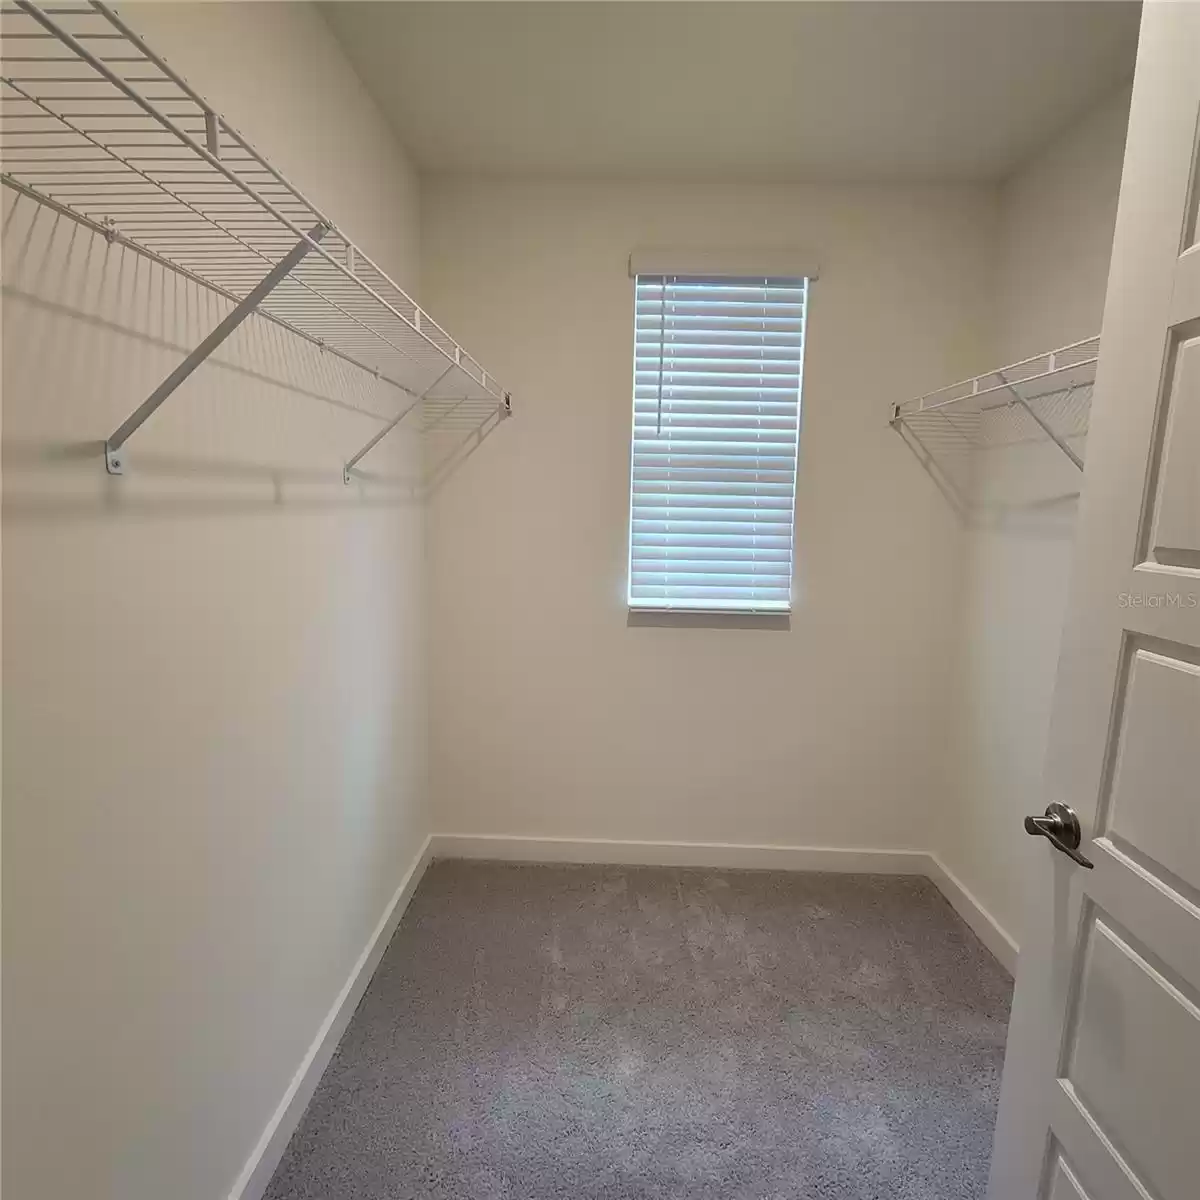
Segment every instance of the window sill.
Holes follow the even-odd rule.
[[[632,607],[627,610],[627,627],[707,628],[721,629],[790,630],[792,610],[709,610]]]

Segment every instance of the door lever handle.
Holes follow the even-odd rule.
[[[1081,854],[1078,849],[1082,840],[1081,827],[1075,812],[1068,806],[1059,802],[1052,802],[1047,805],[1044,816],[1028,816],[1023,820],[1026,834],[1046,837],[1055,848],[1083,867],[1092,869],[1095,865]]]

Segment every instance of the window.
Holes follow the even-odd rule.
[[[808,279],[802,278],[747,278],[640,275],[636,277],[635,364],[628,603],[630,608],[714,612],[785,612],[791,609],[795,491]]]

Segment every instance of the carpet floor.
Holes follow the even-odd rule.
[[[928,881],[915,877],[635,868],[535,866],[439,860],[429,868],[267,1191],[268,1200],[976,1200],[984,1196],[1012,981]]]

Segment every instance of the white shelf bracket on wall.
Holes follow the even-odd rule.
[[[128,439],[162,404],[204,360],[208,358],[261,303],[328,231],[324,225],[318,225],[297,244],[218,324],[158,386],[105,442],[105,467],[110,474],[119,475],[124,473],[124,456],[122,448]]]
[[[348,485],[351,483],[353,469],[361,459],[400,424],[404,419],[449,373],[453,365],[448,366],[426,392],[416,397],[394,418],[381,429],[356,453],[345,464],[343,470],[343,482]]]
[[[2,0],[0,41],[3,155],[0,181],[14,191],[223,297],[233,305],[227,315],[106,441],[105,464],[112,474],[124,473],[126,440],[253,313],[364,371],[401,394],[401,410],[343,467],[343,476],[411,412],[421,410],[420,434],[441,426],[444,415],[453,410],[455,430],[482,430],[511,413],[511,398],[488,373],[328,218],[243,138],[109,7],[98,0],[69,0],[44,9],[29,0]]]
[[[1099,355],[1099,336],[960,382],[891,407],[889,420],[960,515],[968,515],[979,506],[975,470],[982,454],[1048,440],[1076,470],[1082,471],[1092,392]]]
[[[1051,426],[1049,422],[1036,411],[1021,393],[1009,384],[1004,372],[1000,371],[996,374],[1005,384],[1013,398],[1014,402],[1020,405],[1022,409],[1055,444],[1080,472],[1084,467],[1084,459],[1070,447],[1065,437]],[[1073,394],[1074,389],[1079,384],[1075,384],[1068,390],[1068,395]],[[1054,355],[1050,355],[1052,372]]]
[[[343,482],[348,485],[352,482],[354,468],[365,456],[389,434],[415,409],[431,394],[427,392],[417,397],[379,431],[355,454],[345,464],[343,470]],[[459,410],[465,402],[465,398],[453,404],[447,410],[430,421],[424,432],[429,432],[443,424],[447,416]],[[505,391],[497,414],[501,419],[511,415],[511,395]],[[435,382],[432,387],[436,387],[452,368],[448,368]]]

